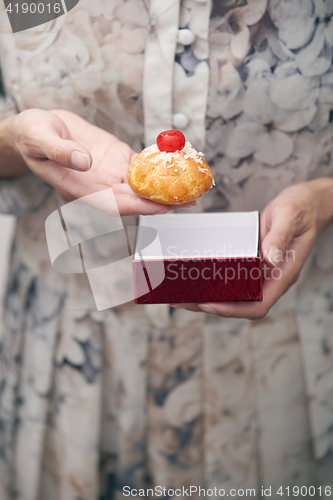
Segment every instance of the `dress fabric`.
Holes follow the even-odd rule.
[[[333,382],[333,313],[333,232],[331,226],[321,235],[298,281],[263,320],[252,322],[172,309],[167,305],[138,306],[131,303],[97,313],[85,275],[64,275],[51,268],[44,228],[46,217],[66,202],[49,186],[30,174],[18,179],[0,181],[0,211],[18,215],[5,302],[0,351],[0,500],[104,500],[123,497],[122,487],[141,488],[160,486],[172,489],[193,486],[222,489],[254,488],[259,499],[261,487],[272,487],[272,498],[282,498],[277,493],[279,486],[333,486]],[[172,127],[173,113],[184,113],[191,119],[185,133],[194,146],[204,151],[215,176],[216,187],[203,197],[197,210],[214,211],[262,210],[267,202],[291,184],[333,174],[333,79],[332,58],[333,36],[333,0],[181,0],[81,0],[72,11],[50,23],[13,35],[2,4],[0,15],[0,57],[5,89],[15,100],[20,111],[29,108],[68,109],[117,136],[138,151],[155,141],[158,131]],[[178,28],[189,28],[196,36],[194,44],[185,47],[177,42]]]

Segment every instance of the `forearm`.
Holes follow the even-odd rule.
[[[14,115],[0,121],[0,178],[5,177],[14,177],[22,175],[28,172],[28,168],[19,154],[16,149],[13,141],[13,137],[11,131],[13,122],[16,116]]]

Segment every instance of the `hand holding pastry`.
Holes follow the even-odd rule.
[[[132,190],[139,196],[158,203],[173,205],[177,205],[190,202],[199,198],[214,185],[213,175],[207,163],[203,158],[203,154],[196,151],[189,142],[185,142],[185,136],[178,130],[170,130],[161,133],[157,139],[157,143],[143,150],[131,163],[127,172],[127,181]]]
[[[77,115],[68,111],[60,110],[45,111],[38,109],[31,109],[20,113],[0,122],[0,176],[9,176],[22,175],[30,170],[36,175],[52,186],[69,201],[110,188],[112,188],[120,215],[131,215],[135,214],[150,215],[158,213],[164,213],[174,208],[141,198],[135,195],[126,182],[126,174],[129,164],[137,154],[129,146],[104,130],[92,125]],[[100,209],[105,211],[109,208],[103,205]]]

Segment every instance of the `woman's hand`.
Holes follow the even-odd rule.
[[[232,302],[201,304],[178,304],[172,306],[195,311],[203,311],[225,317],[246,318],[254,320],[263,318],[280,297],[297,281],[303,266],[319,234],[331,220],[333,216],[333,179],[326,178],[302,183],[289,187],[283,191],[267,205],[261,215],[261,244],[264,260],[263,279],[263,302]]]
[[[36,175],[51,185],[63,196],[70,201],[111,187],[115,196],[118,208],[121,215],[164,213],[176,207],[156,203],[139,197],[133,193],[126,181],[126,173],[129,165],[136,154],[129,146],[107,132],[94,126],[75,114],[64,110],[52,110],[52,112],[36,109],[32,109],[20,113],[9,120],[10,127],[7,131],[7,140],[15,157],[12,162],[9,161],[8,148],[4,148],[7,152],[6,165],[13,165],[14,175],[24,173],[26,166]],[[183,208],[196,205],[193,203],[185,205],[180,205],[176,208]],[[4,174],[10,175],[10,171]]]

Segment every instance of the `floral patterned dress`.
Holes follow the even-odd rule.
[[[6,295],[0,350],[0,500],[104,500],[123,497],[123,487],[138,488],[201,486],[208,489],[255,488],[258,499],[262,488],[272,487],[272,498],[281,498],[277,489],[295,486],[333,486],[333,252],[333,232],[331,226],[319,239],[298,281],[262,321],[227,319],[170,308],[166,305],[137,306],[132,303],[97,313],[85,275],[62,275],[51,268],[44,228],[46,217],[65,202],[52,188],[30,174],[18,179],[0,181],[0,211],[18,215]],[[71,110],[139,150],[154,142],[159,131],[173,127],[180,113],[187,123],[184,133],[194,146],[203,150],[216,178],[216,187],[203,197],[199,210],[209,211],[260,210],[285,187],[302,181],[333,175],[333,67],[333,0],[109,0],[81,0],[74,9],[51,23],[13,35],[2,3],[0,15],[0,57],[5,88],[22,110],[33,107],[46,109],[61,108]],[[185,46],[179,29],[191,29],[194,42]]]

